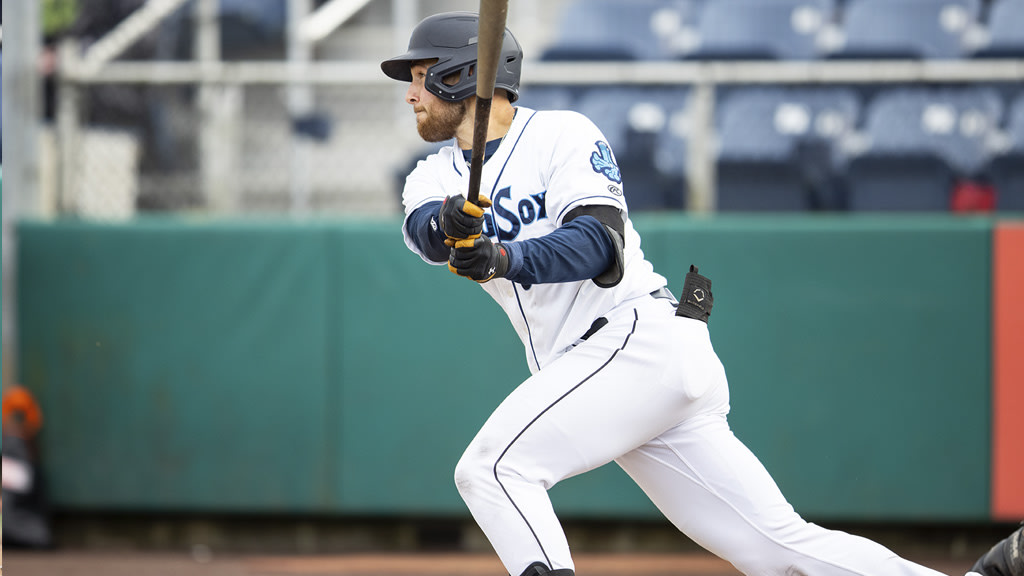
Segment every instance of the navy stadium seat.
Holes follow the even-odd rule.
[[[838,142],[854,128],[860,108],[856,94],[851,89],[829,88],[754,88],[735,91],[722,102],[718,125],[719,149],[716,161],[718,207],[719,211],[800,211],[816,209],[833,210],[841,207],[834,174],[838,158]]]
[[[950,210],[950,196],[955,177],[949,166],[934,154],[926,151],[907,151],[897,154],[866,153],[853,158],[848,165],[846,177],[847,193],[847,208],[851,211],[932,211],[941,212]]]
[[[842,26],[844,41],[842,46],[832,51],[829,56],[838,59],[863,58],[957,59],[967,55],[966,36],[979,19],[982,0],[848,0],[843,11]]]
[[[977,177],[989,162],[988,140],[997,127],[1002,111],[1002,103],[997,93],[984,87],[938,89],[916,88],[897,88],[882,92],[867,107],[865,129],[867,147],[852,157],[846,169],[846,179],[849,210],[906,210],[949,211],[952,184],[956,179]]]
[[[666,121],[666,116],[671,110],[686,107],[689,97],[689,89],[685,87],[609,86],[595,86],[582,93],[577,102],[576,110],[590,118],[603,132],[616,155],[622,155],[627,144],[627,134],[630,128],[648,132],[660,130]]]
[[[996,190],[996,210],[1024,212],[1024,93],[1020,93],[1011,107],[1007,127],[1007,134],[1009,142],[1004,151],[995,155],[991,163],[989,173]]]
[[[225,59],[245,59],[275,57],[285,44],[287,16],[287,2],[283,0],[221,0],[218,4],[222,55]]]
[[[538,110],[558,110],[571,109],[574,101],[573,91],[569,88],[564,86],[540,85],[527,85],[520,88],[520,95],[515,105]]]
[[[872,104],[879,125],[872,134],[877,145],[889,150],[908,150],[922,147],[933,151],[947,162],[957,174],[963,177],[975,177],[988,160],[990,152],[987,145],[989,137],[997,128],[1003,113],[1003,101],[994,89],[983,87],[941,88],[908,88],[893,88],[878,95]]]
[[[817,43],[818,35],[833,18],[835,7],[833,0],[715,0],[704,4],[699,21],[699,43],[692,51],[678,55],[684,59],[706,60],[775,59],[815,59],[819,54]]]
[[[570,0],[562,13],[553,42],[542,51],[540,59],[550,61],[655,60],[663,60],[671,57],[672,51],[671,43],[695,20],[698,5],[705,0]]]
[[[606,137],[621,171],[627,203],[631,211],[683,209],[685,205],[685,179],[683,173],[667,173],[658,169],[656,160],[659,137],[673,113],[686,107],[689,91],[685,88],[625,87],[596,87],[581,96],[576,109],[594,121]]]
[[[691,126],[690,113],[686,106],[680,106],[667,111],[666,124],[654,137],[654,153],[653,157],[654,169],[665,178],[686,183],[688,178],[689,142]]]
[[[979,58],[1024,58],[1024,0],[993,0],[989,10],[987,30],[989,36],[987,45],[976,50],[973,55]]]

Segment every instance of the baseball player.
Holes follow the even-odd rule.
[[[453,11],[428,17],[413,29],[407,53],[381,62],[385,75],[410,84],[404,98],[414,111],[419,135],[428,142],[453,142],[420,162],[407,177],[403,193],[405,243],[424,260],[479,283],[507,314],[524,345],[531,375],[498,406],[466,449],[455,470],[456,487],[511,576],[573,576],[574,567],[567,542],[546,491],[557,482],[614,461],[623,468],[679,530],[747,575],[939,575],[935,571],[903,559],[874,541],[808,523],[795,512],[757,458],[733,434],[728,424],[729,392],[725,371],[710,342],[707,324],[713,303],[710,281],[692,267],[678,302],[641,250],[641,240],[630,221],[624,183],[607,139],[589,119],[573,111],[538,111],[516,106],[523,54],[511,31],[506,31],[496,78],[478,203],[466,201],[474,121],[477,14]],[[980,564],[976,570],[985,576],[1024,576],[1019,556],[1012,567],[1003,559],[1004,573]],[[1021,544],[1019,531],[990,554],[993,558]],[[479,347],[466,360],[472,363],[489,352]],[[473,311],[460,311],[471,323]]]

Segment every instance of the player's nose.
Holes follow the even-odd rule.
[[[418,90],[414,83],[410,83],[405,96],[405,101],[410,104],[414,105],[419,101],[418,94]]]

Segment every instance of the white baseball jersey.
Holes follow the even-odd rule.
[[[568,212],[581,205],[607,205],[619,208],[625,219],[624,276],[614,288],[600,288],[592,280],[526,286],[501,278],[481,285],[505,311],[524,345],[530,369],[535,372],[563,354],[589,329],[593,321],[625,300],[647,294],[666,285],[666,281],[643,256],[640,239],[629,220],[621,177],[606,138],[589,119],[573,111],[537,111],[519,107],[508,133],[483,167],[480,191],[494,202],[485,217],[484,233],[496,242],[520,241],[545,236],[559,227]],[[470,168],[461,150],[453,144],[422,160],[407,179],[402,197],[407,216],[427,202],[443,200],[446,196],[467,193]],[[403,225],[406,244],[428,262],[411,237]]]

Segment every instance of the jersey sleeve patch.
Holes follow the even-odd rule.
[[[592,153],[590,159],[591,165],[595,172],[603,174],[610,180],[616,183],[621,183],[621,174],[612,154],[610,147],[605,141],[597,141],[596,144],[598,150]]]

